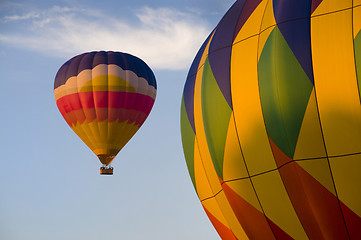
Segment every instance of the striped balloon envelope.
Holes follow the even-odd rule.
[[[361,62],[361,0],[237,0],[206,40],[196,56],[190,69],[184,89],[181,107],[181,127],[183,148],[190,176],[203,207],[213,225],[223,239],[361,239]]]
[[[156,97],[156,81],[153,73],[149,67],[140,59],[129,54],[118,52],[109,52],[102,51],[85,53],[74,57],[68,61],[58,70],[54,84],[54,93],[57,106],[62,115],[68,124],[87,146],[96,154],[103,165],[104,174],[112,174],[112,170],[108,166],[118,153],[137,131],[146,119],[152,108]]]

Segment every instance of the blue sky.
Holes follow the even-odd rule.
[[[0,239],[17,240],[142,239],[191,239],[220,239],[216,233],[201,207],[188,174],[182,150],[179,117],[182,90],[189,67],[197,51],[207,36],[235,0],[167,0],[96,1],[74,0],[55,1],[49,0],[8,1],[0,1],[0,76],[1,84],[0,105],[1,157],[0,192]],[[157,98],[151,114],[140,130],[118,155],[113,163],[115,175],[111,176],[99,176],[100,163],[95,156],[68,127],[58,111],[53,97],[53,81],[58,68],[68,59],[80,53],[93,50],[113,50],[127,52],[142,58],[154,71],[158,84]]]

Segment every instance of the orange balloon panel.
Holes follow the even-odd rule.
[[[56,103],[62,115],[71,128],[98,157],[104,165],[108,165],[118,153],[137,131],[146,119],[151,110],[155,100],[156,94],[156,81],[153,72],[143,61],[136,57],[128,54],[117,52],[91,52],[82,54],[75,57],[66,62],[59,70],[56,76],[54,86],[54,92]]]

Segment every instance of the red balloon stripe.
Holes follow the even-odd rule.
[[[62,97],[56,101],[64,104],[67,100],[73,104],[64,106],[62,110],[66,113],[76,110],[80,109],[97,108],[118,108],[133,109],[139,111],[146,112],[150,112],[152,105],[146,104],[144,103],[154,103],[154,99],[149,96],[137,93],[128,92],[96,91],[92,92],[82,92],[70,94]]]
[[[149,114],[154,103],[154,99],[145,95],[137,93],[116,92],[106,91],[100,91],[96,92],[83,92],[66,95],[59,99],[57,101],[58,108],[65,119],[70,126],[75,125],[78,121],[81,125],[86,119],[89,123],[96,119],[100,122],[108,119],[109,123],[117,120],[121,122],[128,120],[129,123],[134,122],[140,126],[145,120],[148,114]]]

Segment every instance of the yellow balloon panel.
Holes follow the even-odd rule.
[[[208,176],[206,171],[204,168],[204,164],[201,157],[198,145],[196,139],[195,143],[194,152],[194,172],[195,176],[196,188],[198,196],[201,201],[205,199],[213,197],[215,194],[221,190],[221,186],[219,180],[213,181],[209,180],[210,176]],[[215,172],[211,175],[215,176]]]
[[[353,9],[353,30],[354,38],[360,32],[361,28],[361,0],[357,0],[359,1],[354,1],[354,5],[355,7]]]
[[[223,180],[226,181],[231,180],[248,177],[249,176],[247,168],[244,161],[243,154],[240,148],[239,140],[237,134],[233,113],[232,112],[231,120],[228,129],[227,137],[224,150],[223,171]]]
[[[139,128],[135,123],[119,122],[115,121],[110,123],[107,121],[98,122],[96,120],[90,123],[86,122],[86,121],[73,127],[74,132],[83,140],[86,144],[96,155],[103,154],[113,154],[119,152],[123,147],[136,132]]]
[[[357,83],[352,35],[352,9],[342,11],[317,17],[311,18],[312,51],[316,93],[321,123],[328,155],[333,156],[361,152],[361,115],[360,102]]]
[[[231,86],[233,90],[232,99],[234,103],[233,107],[238,136],[245,161],[250,175],[254,175],[277,168],[270,146],[264,122],[260,101],[258,81],[257,56],[257,51],[258,37],[253,37],[234,45],[232,49],[231,76]],[[264,149],[261,151],[258,149]]]
[[[197,131],[197,136],[196,136],[202,163],[204,168],[207,175],[208,180],[212,189],[213,193],[220,191],[221,187],[220,188],[219,178],[215,170],[212,166],[212,159],[209,150],[204,128],[203,127],[203,121],[201,99],[202,74],[197,74],[196,79],[196,84],[194,92],[195,96],[195,114],[194,114],[196,133]],[[203,66],[200,67],[199,73],[203,71]]]
[[[257,7],[254,11],[250,18],[248,18],[244,25],[237,35],[237,36],[234,41],[235,45],[239,42],[247,39],[254,36],[259,35],[260,28],[261,24],[261,22],[263,19],[264,12],[267,5],[267,1],[262,1]],[[273,25],[272,21],[271,22]],[[254,27],[257,26],[259,27]]]
[[[266,2],[266,5],[263,16],[262,17],[262,22],[260,30],[260,34],[261,33],[265,31],[270,28],[274,27],[276,25],[276,21],[274,15],[274,10],[273,1],[270,0],[262,1],[262,2]],[[261,45],[262,47],[262,44]]]
[[[322,158],[326,157],[325,145],[324,143],[322,130],[320,124],[319,116],[315,94],[313,89],[307,107],[302,124],[296,146],[295,153],[293,159],[295,160],[317,158]]]
[[[336,12],[351,8],[353,0],[344,0],[340,1],[338,0],[323,0],[317,8],[313,13],[312,16],[322,15],[327,14],[331,14],[334,12]]]
[[[274,171],[251,178],[261,205],[264,211],[265,215],[291,237],[294,239],[307,239],[307,236],[288,196],[288,195],[278,171]]]
[[[360,206],[361,198],[361,189],[359,184],[361,183],[361,176],[360,172],[361,166],[361,153],[356,155],[345,156],[332,158],[330,160],[330,165],[336,188],[339,199],[348,207],[359,216],[361,217],[361,204]]]

